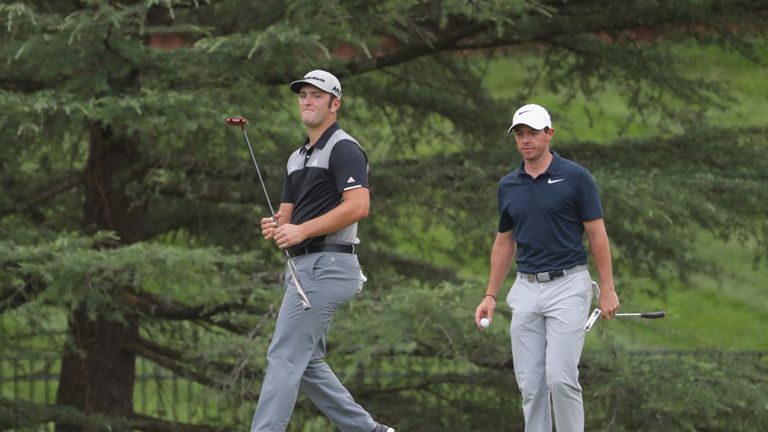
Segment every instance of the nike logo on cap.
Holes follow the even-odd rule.
[[[554,179],[550,178],[549,180],[548,178],[548,184],[552,184],[560,182],[566,179],[562,178],[563,179]]]

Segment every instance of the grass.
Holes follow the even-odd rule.
[[[650,113],[647,118],[635,118],[625,98],[620,95],[618,86],[607,84],[603,90],[590,95],[578,94],[568,102],[566,96],[553,94],[541,80],[531,86],[524,78],[528,72],[522,72],[541,68],[533,55],[519,57],[512,56],[496,59],[491,63],[485,82],[488,89],[495,98],[516,101],[506,115],[510,120],[518,105],[534,102],[547,107],[553,117],[553,125],[557,132],[557,141],[587,140],[608,143],[625,138],[639,138],[651,136],[656,133],[656,124],[667,124],[671,121]],[[701,123],[720,124],[739,127],[765,125],[765,113],[768,107],[765,96],[768,92],[768,82],[765,78],[767,70],[766,66],[757,65],[732,52],[715,47],[698,47],[682,44],[672,48],[679,60],[677,67],[688,79],[712,80],[723,86],[733,99],[721,108],[714,106],[704,111]],[[764,63],[768,63],[768,47],[763,43],[757,48],[757,55]],[[668,102],[682,111],[687,110],[687,106],[667,98]],[[589,113],[597,120],[593,120]]]
[[[768,270],[765,266],[754,268],[751,250],[735,242],[726,243],[709,239],[702,239],[700,253],[705,258],[712,258],[724,268],[718,280],[694,274],[688,283],[677,280],[670,281],[662,287],[651,281],[618,281],[617,287],[622,303],[622,311],[635,312],[654,310],[664,310],[668,313],[666,319],[654,320],[624,318],[598,324],[591,332],[586,349],[604,348],[615,343],[628,349],[686,350],[705,349],[768,351],[768,334],[763,331],[768,325],[768,302],[764,294],[768,277]],[[648,296],[647,291],[666,293],[659,296]]]

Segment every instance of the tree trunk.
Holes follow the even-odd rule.
[[[75,407],[85,413],[114,417],[127,417],[133,413],[133,389],[135,377],[135,355],[122,347],[136,342],[139,335],[138,319],[134,316],[126,315],[119,321],[109,309],[82,303],[69,319],[69,338],[63,354],[57,398],[57,404]],[[94,124],[91,128],[89,156],[86,166],[86,179],[84,211],[84,226],[86,233],[106,230],[115,231],[124,245],[138,241],[143,237],[146,202],[145,198],[130,195],[128,191],[141,190],[140,186],[145,173],[136,140],[114,135],[110,129]],[[60,422],[56,428],[56,432],[89,432],[93,430],[85,426]],[[107,292],[114,292],[123,288],[119,285],[102,282],[96,289]]]
[[[134,319],[118,322],[101,317],[92,319],[83,305],[74,313],[69,322],[70,342],[63,357],[57,397],[57,404],[72,406],[87,414],[94,414],[112,417],[130,417],[133,413],[133,389],[135,378],[135,355],[122,346],[136,340],[138,336],[138,322]],[[56,427],[56,432],[95,432],[94,429],[74,424],[59,423]]]
[[[125,418],[133,414],[133,389],[135,378],[135,355],[122,347],[137,343],[139,332],[138,317],[129,315],[118,321],[106,311],[96,309],[95,318],[89,314],[88,305],[82,303],[69,320],[69,342],[64,351],[57,398],[57,404],[73,406],[86,413]],[[92,234],[102,229],[116,232],[122,244],[130,244],[144,239],[147,201],[143,196],[132,195],[130,191],[140,191],[147,169],[141,157],[138,140],[132,137],[124,136],[101,124],[92,124],[90,130],[90,148],[85,173],[84,229]],[[130,67],[125,73],[110,77],[109,83],[121,93],[139,91],[139,70]],[[146,43],[151,47],[161,49],[173,49],[190,44],[185,36],[174,34],[170,39],[162,34],[150,36]],[[168,25],[173,23],[166,7],[152,6],[146,17],[150,26]],[[59,422],[56,427],[56,432],[91,432],[90,428]],[[124,288],[114,285],[96,287],[110,293]]]

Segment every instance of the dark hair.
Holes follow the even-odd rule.
[[[332,93],[328,93],[330,94],[330,98],[328,106],[328,108],[331,108],[333,101],[338,98]]]

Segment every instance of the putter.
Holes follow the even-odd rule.
[[[247,122],[246,118],[235,117],[231,117],[226,119],[227,124],[235,126],[240,126],[243,136],[251,155],[259,180],[262,189],[265,197],[272,217],[277,227],[280,227],[278,222],[260,171],[256,158],[245,129]],[[304,310],[310,309],[311,305],[299,279],[297,271],[292,257],[287,249],[282,249],[285,254],[290,275],[294,282],[298,296]]]
[[[665,311],[656,311],[654,312],[621,313],[617,313],[614,317],[636,317],[648,319],[657,319],[666,317]],[[599,308],[595,308],[583,328],[584,332],[589,332],[596,321],[602,313]],[[592,281],[592,285],[595,292],[595,296],[599,297],[600,290],[596,281]]]

